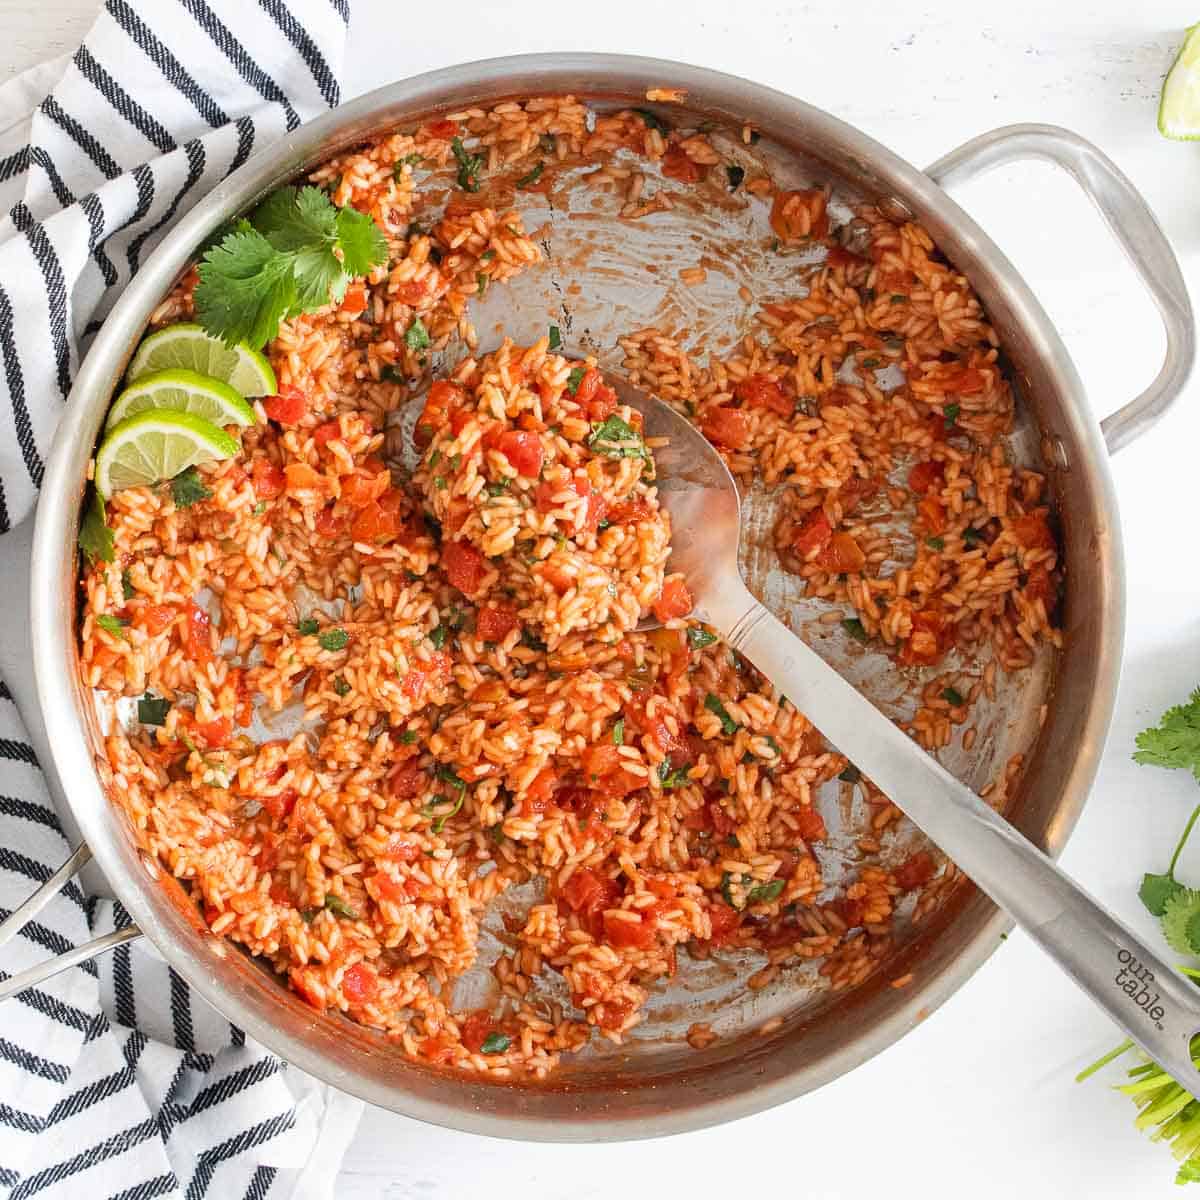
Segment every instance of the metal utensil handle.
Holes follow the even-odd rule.
[[[726,632],[729,644],[744,655],[838,747],[853,748],[853,762],[1000,906],[1154,1059],[1189,1088],[1200,1085],[1189,1051],[1192,1036],[1200,1029],[1200,990],[1187,981],[993,809],[951,775],[775,617],[738,582],[726,584],[706,605],[707,619]]]
[[[0,1002],[18,994],[69,968],[90,960],[122,943],[141,936],[141,930],[132,925],[109,933],[10,977],[0,982]],[[10,941],[51,902],[67,883],[92,857],[86,844],[80,844],[63,864],[18,908],[0,924],[0,949]]]
[[[1017,124],[990,131],[966,142],[926,168],[926,174],[943,187],[954,186],[995,167],[1017,160],[1034,158],[1050,161],[1068,172],[1093,203],[1140,278],[1160,313],[1167,343],[1163,365],[1154,381],[1138,396],[1101,422],[1101,430],[1111,454],[1152,428],[1178,398],[1192,370],[1196,352],[1196,329],[1190,298],[1176,257],[1152,210],[1124,173],[1096,146],[1074,133],[1056,126],[1041,124]]]

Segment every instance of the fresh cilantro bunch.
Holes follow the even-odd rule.
[[[350,281],[387,262],[388,248],[382,232],[370,217],[352,208],[337,208],[322,190],[309,186],[299,189],[289,186],[276,191],[204,254],[198,269],[199,279],[194,296],[198,319],[206,331],[230,345],[241,342],[258,349],[277,334],[280,321],[342,300]]]
[[[1165,873],[1144,875],[1138,894],[1148,911],[1161,919],[1163,932],[1169,945],[1180,953],[1200,955],[1200,890],[1189,888],[1175,878],[1175,867],[1200,813],[1199,805],[1188,819]],[[1141,731],[1136,740],[1138,749],[1133,757],[1138,763],[1174,769],[1189,769],[1200,783],[1200,687],[1191,694],[1188,704],[1173,707],[1164,714],[1158,726]]]
[[[1146,1059],[1128,1071],[1129,1081],[1117,1089],[1130,1096],[1140,1109],[1137,1126],[1150,1132],[1151,1139],[1168,1143],[1180,1164],[1176,1177],[1177,1184],[1200,1182],[1200,1102],[1158,1065]],[[1148,911],[1158,918],[1164,937],[1171,948],[1183,955],[1200,956],[1200,890],[1187,887],[1174,876],[1178,859],[1200,815],[1200,805],[1191,812],[1164,874],[1145,873],[1138,894]],[[1200,783],[1200,687],[1191,694],[1188,703],[1168,709],[1157,726],[1139,733],[1134,758],[1139,763],[1174,769],[1188,769]],[[1132,1040],[1127,1040],[1076,1076],[1080,1082],[1134,1047]],[[1200,1069],[1200,1039],[1192,1039],[1191,1056]],[[1200,970],[1182,965],[1179,971],[1200,983]]]

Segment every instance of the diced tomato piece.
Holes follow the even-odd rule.
[[[564,593],[574,585],[575,579],[569,572],[552,562],[539,563],[537,569],[545,580],[560,593]]]
[[[496,1027],[496,1022],[489,1013],[484,1010],[480,1010],[473,1013],[462,1022],[460,1029],[460,1039],[465,1047],[472,1052],[479,1054],[482,1050],[483,1044]]]
[[[604,939],[615,948],[629,948],[648,949],[654,944],[655,938],[654,923],[639,915],[636,920],[631,920],[614,912],[605,912],[603,916]]]
[[[617,1031],[623,1029],[635,1006],[634,1001],[628,998],[608,999],[595,1006],[593,1011],[597,1013],[596,1023],[600,1028],[612,1031]]]
[[[908,478],[908,486],[914,493],[925,494],[935,489],[940,490],[944,482],[945,472],[945,463],[939,460],[926,460],[915,464],[910,470]]]
[[[705,436],[715,445],[729,449],[739,449],[744,446],[749,435],[749,420],[744,410],[722,407],[708,409],[701,420],[701,429]]]
[[[662,171],[665,176],[686,183],[695,183],[702,177],[703,168],[687,156],[686,152],[677,146],[672,146],[667,150],[662,159]]]
[[[476,634],[485,641],[498,643],[503,641],[511,631],[519,625],[517,611],[513,606],[497,604],[479,609],[476,620]]]
[[[678,575],[672,575],[665,578],[661,594],[653,603],[652,607],[656,617],[664,622],[683,616],[692,611],[694,600],[682,577]]]
[[[498,448],[520,475],[530,478],[536,478],[540,472],[543,461],[543,449],[540,439],[536,433],[522,430],[505,430],[498,439]]]
[[[718,800],[714,799],[707,803],[707,813],[712,829],[719,835],[724,837],[734,832],[737,827],[737,823],[734,819],[725,809]]]
[[[944,391],[960,395],[971,395],[980,393],[984,390],[986,383],[986,376],[977,368],[966,366],[955,372],[948,375],[939,381]]]
[[[578,868],[571,876],[563,887],[561,893],[563,898],[574,912],[592,913],[614,905],[621,897],[622,889],[616,881],[590,868]]]
[[[842,896],[833,902],[833,907],[841,916],[848,928],[855,928],[862,925],[866,911],[866,901],[864,897],[853,898]]]
[[[585,775],[596,778],[601,778],[620,766],[622,757],[618,747],[609,742],[597,742],[585,748],[582,755],[582,764]]]
[[[425,128],[426,134],[431,138],[442,140],[450,140],[459,135],[461,131],[458,123],[448,119],[442,119],[433,122]]]
[[[388,486],[388,479],[381,473],[377,475],[356,473],[343,479],[341,483],[341,498],[346,504],[355,509],[361,509],[377,499]]]
[[[928,533],[936,536],[944,532],[948,526],[946,511],[940,501],[934,496],[927,496],[917,504],[917,516],[920,523]]]
[[[380,899],[397,903],[406,903],[413,898],[409,890],[408,881],[398,881],[386,872],[380,871],[371,876],[369,880],[372,892]]]
[[[347,969],[342,978],[342,994],[353,1005],[362,1005],[370,1003],[376,997],[378,986],[378,979],[375,970],[360,961]]]
[[[453,412],[464,407],[466,400],[465,390],[459,385],[446,380],[435,380],[427,393],[423,410],[414,428],[413,437],[414,443],[419,449],[428,446],[439,429],[449,421]]]
[[[527,787],[522,797],[522,812],[525,817],[542,814],[555,807],[554,794],[558,779],[558,773],[550,767],[543,767]]]
[[[206,748],[219,749],[227,745],[232,734],[233,725],[228,717],[221,716],[209,722],[195,724],[194,729],[197,736],[204,744]]]
[[[334,504],[330,504],[321,509],[314,520],[314,527],[321,538],[329,540],[340,537],[346,532],[347,516],[344,512],[339,511]]]
[[[912,619],[912,632],[901,648],[898,661],[906,665],[932,665],[940,659],[945,651],[944,638],[944,619],[941,613],[933,609],[925,609],[914,613]]]
[[[184,648],[193,662],[201,666],[211,663],[214,657],[211,645],[211,619],[208,611],[193,602],[188,606],[184,628],[183,639]]]
[[[431,296],[430,284],[436,285],[436,277],[432,272],[413,280],[407,281],[396,286],[395,296],[398,301],[410,307],[419,307]]]
[[[595,533],[598,529],[600,522],[605,519],[608,508],[608,502],[597,492],[592,492],[588,494],[583,527],[586,532]]]
[[[314,442],[321,447],[327,446],[330,441],[341,438],[340,422],[335,419],[324,423],[316,428],[313,433]]]
[[[438,1033],[423,1040],[420,1045],[420,1055],[430,1062],[436,1065],[447,1065],[453,1063],[458,1057],[456,1044],[446,1033]]]
[[[258,798],[262,806],[276,823],[286,820],[291,814],[298,800],[298,794],[295,789],[288,788],[279,793],[262,796]]]
[[[442,568],[449,582],[464,594],[469,596],[478,591],[489,570],[486,559],[480,552],[468,543],[459,541],[444,542],[442,549]]]
[[[722,903],[714,903],[708,906],[711,929],[709,941],[713,946],[720,946],[726,944],[733,939],[742,922],[742,917],[729,905]]]
[[[787,395],[779,381],[763,374],[754,374],[740,381],[734,389],[734,396],[748,408],[765,408],[784,416],[791,416],[795,409],[795,401]]]
[[[828,233],[828,217],[826,211],[827,196],[819,189],[780,191],[774,199],[770,216],[771,229],[782,239],[791,240],[808,237],[821,239]]]
[[[850,267],[865,264],[868,260],[838,244],[829,250],[826,260],[826,265],[831,268],[840,267]]]
[[[798,806],[794,811],[793,815],[799,835],[805,842],[822,841],[827,838],[827,830],[822,814],[811,804]]]
[[[395,768],[388,782],[388,789],[392,797],[399,799],[410,799],[420,794],[428,781],[428,777],[415,761],[408,761]]]
[[[590,421],[603,421],[615,411],[618,401],[616,391],[603,383],[600,373],[594,368],[589,368],[576,392],[574,399],[584,410]],[[641,428],[635,421],[630,421],[634,428]]]
[[[340,311],[352,316],[360,314],[367,308],[368,298],[366,288],[360,283],[350,284],[346,290],[343,301],[340,307]]]
[[[178,610],[172,605],[147,605],[140,610],[134,620],[135,625],[145,630],[149,635],[153,636],[161,633],[171,625],[178,615]]]
[[[1010,527],[1018,543],[1025,549],[1054,549],[1056,545],[1053,534],[1046,519],[1044,510],[1038,510],[1012,519]]]
[[[323,490],[325,483],[324,476],[305,463],[288,463],[284,470],[287,488],[292,491]]]
[[[638,523],[650,519],[654,514],[655,510],[644,497],[638,496],[631,499],[627,499],[612,507],[608,512],[609,520],[614,524]]]
[[[849,515],[856,511],[862,502],[872,498],[877,494],[879,487],[878,481],[872,478],[866,478],[854,475],[842,485],[837,494],[837,498],[844,514]]]
[[[251,476],[255,493],[261,499],[272,499],[282,494],[287,485],[287,477],[282,469],[267,459],[255,459],[251,472]]]
[[[396,538],[404,525],[399,511],[405,498],[398,490],[389,488],[379,498],[364,505],[355,516],[351,528],[351,536],[355,542],[379,544]]]
[[[401,684],[402,690],[407,697],[413,700],[420,700],[428,684],[436,685],[444,682],[450,678],[453,662],[448,650],[435,651],[427,660],[417,662],[405,677]]]
[[[903,891],[910,891],[927,883],[934,875],[936,867],[931,855],[923,850],[913,854],[892,873],[897,884]]]
[[[793,538],[793,548],[798,555],[807,560],[814,552],[823,550],[831,541],[833,534],[832,527],[823,508],[818,507],[807,514],[798,527]]]
[[[385,851],[385,856],[393,861],[400,862],[412,862],[419,858],[422,852],[417,844],[410,839],[400,834],[395,834],[390,838]]]
[[[621,798],[646,786],[646,779],[628,770],[622,766],[595,780],[595,792],[601,797]]]
[[[305,1002],[319,1011],[324,1011],[325,1003],[315,984],[307,978],[302,969],[293,968],[289,973],[289,982],[292,988]]]
[[[264,410],[269,418],[283,425],[296,425],[308,412],[308,402],[304,393],[291,385],[283,385],[276,396],[264,397],[263,402]]]
[[[828,544],[820,552],[815,560],[816,565],[822,569],[831,573],[846,574],[860,572],[866,564],[866,557],[853,536],[842,531],[833,534]]]

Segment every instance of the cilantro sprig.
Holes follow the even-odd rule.
[[[1200,1151],[1193,1136],[1192,1114],[1197,1102],[1168,1073],[1152,1061],[1146,1060],[1128,1070],[1130,1082],[1118,1088],[1136,1101],[1139,1107],[1138,1127],[1148,1131],[1153,1140],[1169,1143],[1179,1163],[1176,1183],[1200,1182]],[[1178,860],[1200,816],[1200,804],[1192,811],[1177,842],[1165,873],[1145,873],[1137,894],[1148,911],[1158,919],[1163,936],[1171,948],[1181,955],[1200,956],[1200,889],[1190,887],[1175,876]],[[1185,702],[1166,711],[1158,725],[1139,733],[1134,758],[1139,764],[1189,770],[1200,783],[1200,687]],[[1133,1041],[1128,1039],[1075,1076],[1081,1082],[1134,1047]],[[1200,970],[1183,964],[1179,971],[1200,983]],[[1200,1068],[1200,1044],[1193,1040],[1192,1053],[1193,1062]]]
[[[322,190],[312,187],[278,189],[204,254],[198,269],[199,278],[194,297],[198,319],[207,332],[231,345],[241,342],[259,348],[277,334],[281,320],[342,301],[350,281],[387,262],[387,242],[372,218],[352,208],[337,208]]]

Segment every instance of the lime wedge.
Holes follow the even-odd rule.
[[[236,390],[219,380],[182,368],[174,368],[143,375],[119,395],[110,408],[105,425],[108,430],[139,412],[154,409],[166,409],[194,413],[218,427],[231,425],[248,426],[256,422],[255,412]]]
[[[139,413],[120,423],[107,434],[96,455],[94,483],[101,496],[108,497],[125,488],[151,484],[174,477],[190,466],[231,457],[240,450],[239,441],[208,421],[191,413],[168,410],[154,410]]]
[[[1158,130],[1166,137],[1178,140],[1200,140],[1200,24],[1187,28],[1184,41],[1163,85],[1158,115]]]
[[[199,324],[181,323],[165,327],[145,338],[136,351],[127,371],[127,381],[131,383],[146,374],[172,368],[182,368],[226,382],[243,396],[273,395],[277,390],[276,377],[268,361],[261,353],[241,343],[231,347],[206,333]]]

